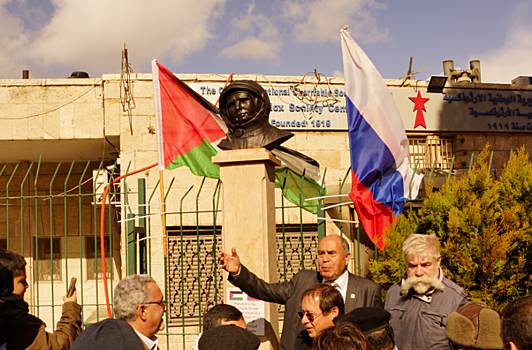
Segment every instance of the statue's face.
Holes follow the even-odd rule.
[[[226,107],[229,115],[230,121],[234,124],[241,124],[246,122],[250,120],[254,115],[256,113],[255,108],[256,108],[255,101],[252,95],[246,92],[235,92],[227,97],[227,105]]]

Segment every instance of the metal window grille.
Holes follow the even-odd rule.
[[[278,262],[277,266],[278,274],[278,280],[281,282],[289,280],[302,269],[307,269],[318,270],[317,258],[318,238],[317,224],[302,224],[303,227],[299,224],[284,225],[284,235],[282,225],[277,225],[277,233],[276,242]]]
[[[168,289],[168,312],[170,324],[181,324],[192,325],[198,324],[200,314],[204,315],[212,306],[223,302],[222,284],[223,280],[222,271],[215,267],[215,244],[221,247],[221,227],[216,228],[216,242],[214,235],[214,227],[182,227],[183,239],[181,239],[181,229],[168,229]]]
[[[198,324],[199,312],[202,316],[213,306],[223,302],[223,276],[220,268],[215,268],[215,259],[213,227],[183,227],[183,237],[181,241],[181,229],[168,229],[169,240],[168,253],[169,319],[171,324],[180,324],[193,325]],[[276,241],[277,251],[277,274],[279,282],[288,281],[303,268],[318,270],[317,259],[318,233],[316,224],[292,224],[284,226],[284,235],[282,225],[278,225]],[[221,248],[221,229],[218,225],[216,229],[216,245]],[[284,312],[284,306],[280,305],[280,313]]]
[[[317,254],[318,246],[318,229],[316,224],[290,224],[284,226],[284,234],[282,225],[277,225],[277,234],[276,241],[278,264],[277,262],[278,280],[280,282],[290,281],[293,276],[303,269],[318,270]],[[279,318],[284,320],[284,305],[279,304]]]
[[[99,279],[103,279],[103,270],[101,260],[98,256],[100,252],[101,238],[93,236],[88,236],[85,238],[86,242],[86,252],[87,262],[86,266],[87,270],[87,279],[90,280]],[[108,236],[104,237],[105,250],[106,266],[111,267],[110,248],[109,240]],[[111,279],[111,268],[108,268],[106,272],[107,279]]]
[[[62,277],[62,269],[61,243],[60,245],[61,239],[58,237],[39,237],[37,243],[37,248],[35,251],[35,259],[37,267],[37,279],[40,281],[49,281],[53,280],[57,281],[61,281]]]
[[[442,138],[435,136],[417,137],[409,138],[410,164],[413,169],[417,165],[417,169],[429,169],[450,170],[453,156],[453,138]]]

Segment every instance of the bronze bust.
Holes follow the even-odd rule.
[[[248,80],[241,80],[230,83],[222,92],[220,98],[220,106],[221,114],[228,127],[227,137],[220,142],[218,146],[223,150],[239,149],[258,148],[263,147],[270,150],[277,147],[290,138],[294,136],[291,132],[277,128],[269,123],[270,101],[267,93],[258,83]]]

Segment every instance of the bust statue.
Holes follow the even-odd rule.
[[[230,83],[222,92],[220,98],[220,106],[221,114],[228,127],[227,137],[220,142],[218,147],[225,150],[238,149],[258,148],[263,147],[270,150],[277,147],[290,138],[294,136],[291,132],[277,128],[269,123],[270,101],[267,93],[258,83],[248,80],[241,80]]]

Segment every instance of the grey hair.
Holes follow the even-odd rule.
[[[342,247],[344,255],[345,256],[346,256],[350,253],[350,249],[348,241],[343,237],[341,237],[342,241]]]
[[[146,304],[153,301],[149,291],[147,288],[147,283],[151,282],[156,284],[156,281],[151,276],[144,274],[136,274],[134,275],[127,276],[119,282],[114,291],[114,304],[113,309],[115,314],[115,318],[127,321],[134,321],[137,316],[137,309],[142,304]]]
[[[403,251],[405,262],[409,258],[418,255],[426,255],[431,256],[437,259],[440,257],[439,246],[439,240],[435,234],[412,234],[404,241],[403,246]]]

